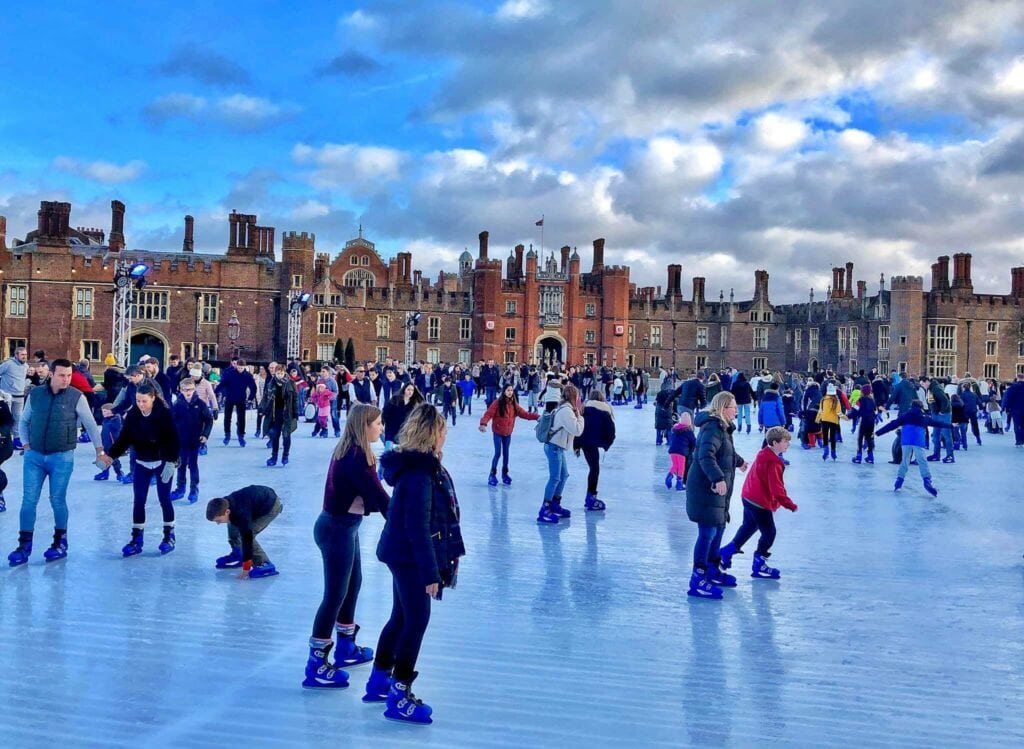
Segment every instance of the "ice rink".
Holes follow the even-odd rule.
[[[459,585],[436,604],[421,656],[415,692],[434,708],[435,724],[425,728],[385,722],[381,707],[360,702],[369,666],[352,669],[352,688],[331,694],[300,689],[312,619],[321,595],[321,562],[312,535],[333,440],[310,439],[306,423],[296,433],[290,466],[266,469],[264,442],[251,438],[246,448],[220,446],[220,423],[208,456],[201,459],[201,500],[196,506],[177,502],[177,550],[163,558],[156,552],[161,520],[153,491],[144,555],[122,560],[131,524],[131,488],[93,481],[92,447],[80,446],[70,492],[69,558],[44,565],[53,519],[44,495],[30,564],[8,570],[5,556],[16,544],[22,481],[19,455],[7,462],[9,511],[0,517],[0,747],[489,747],[876,746],[1024,746],[1024,519],[1021,484],[1024,450],[1014,450],[1011,436],[985,436],[953,465],[931,464],[940,496],[927,497],[915,470],[895,496],[886,436],[876,466],[853,466],[849,425],[835,465],[794,445],[786,481],[801,510],[777,514],[779,533],[771,563],[783,571],[781,582],[749,579],[752,543],[735,564],[740,586],[717,602],[686,597],[695,527],[686,517],[684,494],[664,489],[668,453],[654,447],[653,409],[615,408],[619,438],[604,460],[600,496],[610,505],[605,517],[582,513],[586,464],[572,457],[565,503],[575,515],[555,528],[534,523],[547,468],[531,425],[520,423],[512,442],[512,487],[486,487],[492,438],[477,431],[481,402],[450,431],[444,458],[456,481],[468,554],[463,560]],[[231,571],[215,571],[212,560],[228,550],[224,528],[205,521],[206,499],[251,483],[270,484],[283,498],[286,510],[259,539],[282,574],[267,580],[239,581]],[[376,515],[362,525],[364,580],[359,610],[362,644],[373,646],[390,609],[390,575],[373,555],[382,520]],[[752,459],[762,439],[756,432],[735,439],[740,454]],[[742,513],[737,489],[727,540]]]

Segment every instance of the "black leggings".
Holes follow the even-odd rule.
[[[861,428],[858,432],[857,443],[858,452],[861,452],[865,445],[868,452],[873,453],[874,449],[874,422],[867,424],[861,424]]]
[[[600,451],[598,447],[586,445],[582,447],[582,451],[589,468],[587,479],[588,493],[593,496],[597,495],[600,472]]]
[[[321,640],[331,639],[335,623],[342,624],[353,624],[355,619],[355,609],[362,582],[358,530],[363,516],[347,512],[342,518],[323,511],[314,525],[314,539],[322,554],[324,577],[324,593],[314,621],[312,637]]]
[[[760,536],[757,547],[757,555],[768,556],[776,536],[776,529],[772,512],[746,500],[743,500],[743,521],[732,542],[737,551],[741,550],[743,545],[752,537],[755,532],[760,531]]]
[[[389,566],[393,576],[393,606],[391,614],[380,635],[374,664],[376,668],[387,671],[394,669],[395,680],[407,682],[413,679],[416,664],[424,635],[430,618],[431,600],[418,568],[413,566]]]
[[[837,435],[839,430],[839,426],[830,422],[822,421],[820,424],[822,432],[822,437],[823,443],[826,447],[830,447],[832,451],[835,451],[837,443]]]

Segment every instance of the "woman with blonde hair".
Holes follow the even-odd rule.
[[[736,578],[720,569],[720,546],[725,527],[729,520],[729,508],[736,468],[745,471],[748,463],[734,450],[732,435],[736,428],[734,422],[737,411],[736,399],[732,393],[724,391],[716,395],[707,409],[697,413],[693,424],[699,429],[692,463],[689,469],[686,484],[688,518],[699,526],[694,551],[693,567],[688,594],[693,597],[717,599],[722,598],[722,587],[736,587]]]
[[[560,519],[571,517],[571,511],[561,507],[562,492],[568,477],[566,451],[572,446],[574,438],[581,435],[584,429],[585,422],[578,405],[579,391],[573,384],[565,384],[561,389],[561,401],[551,413],[547,437],[544,443],[544,451],[548,461],[549,478],[545,488],[543,503],[536,518],[538,522],[556,524]],[[589,511],[598,507],[587,507]]]
[[[432,597],[440,600],[443,588],[454,588],[457,580],[458,560],[465,552],[459,525],[459,507],[451,476],[442,465],[441,459],[447,431],[444,419],[434,406],[424,403],[416,407],[403,424],[395,449],[382,456],[384,478],[394,488],[385,526],[377,547],[377,558],[388,566],[393,576],[393,609],[380,635],[372,673],[366,687],[365,702],[387,702],[384,717],[394,720],[422,724],[432,723],[432,709],[412,694],[411,685],[417,675],[415,668],[424,635],[429,622]]]
[[[363,516],[374,512],[387,513],[389,499],[377,476],[376,461],[371,445],[378,441],[383,430],[380,409],[370,404],[355,404],[347,417],[344,433],[335,448],[327,474],[322,511],[314,527],[314,539],[322,555],[324,574],[324,593],[314,621],[303,686],[309,688],[343,688],[348,686],[348,676],[340,667],[360,665],[373,659],[373,649],[356,646],[355,639],[359,628],[354,622],[356,604],[362,581],[358,531]],[[335,630],[338,637],[338,647],[333,665],[329,660]]]

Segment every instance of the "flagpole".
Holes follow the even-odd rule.
[[[544,214],[542,214],[541,225],[541,257],[543,263],[544,253],[544,236],[545,220]]]

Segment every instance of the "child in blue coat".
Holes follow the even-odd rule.
[[[179,386],[180,394],[171,408],[172,419],[175,425],[179,441],[179,461],[177,469],[176,487],[169,496],[172,501],[182,499],[185,495],[185,479],[186,467],[189,471],[190,483],[188,498],[189,503],[195,503],[198,499],[199,474],[198,467],[198,458],[200,446],[206,443],[212,430],[213,416],[208,406],[196,395],[194,381],[187,377]]]
[[[696,445],[696,440],[692,426],[692,419],[689,413],[685,411],[680,414],[677,422],[670,431],[669,438],[669,453],[671,461],[671,468],[665,479],[666,488],[671,489],[673,477],[675,477],[675,487],[677,491],[684,491],[687,463]]]
[[[460,407],[460,416],[468,409],[469,414],[472,415],[472,401],[475,385],[470,372],[466,372],[462,380],[457,383],[462,395]]]
[[[912,460],[917,459],[925,490],[934,497],[938,494],[937,489],[933,486],[929,469],[927,465],[925,449],[926,441],[926,427],[931,426],[937,430],[952,428],[950,423],[937,420],[925,414],[923,401],[914,399],[909,410],[898,418],[890,422],[877,431],[877,435],[881,436],[894,429],[900,428],[900,440],[902,451],[902,459],[894,487],[894,491],[900,491]],[[938,439],[939,434],[938,430],[934,438]]]

